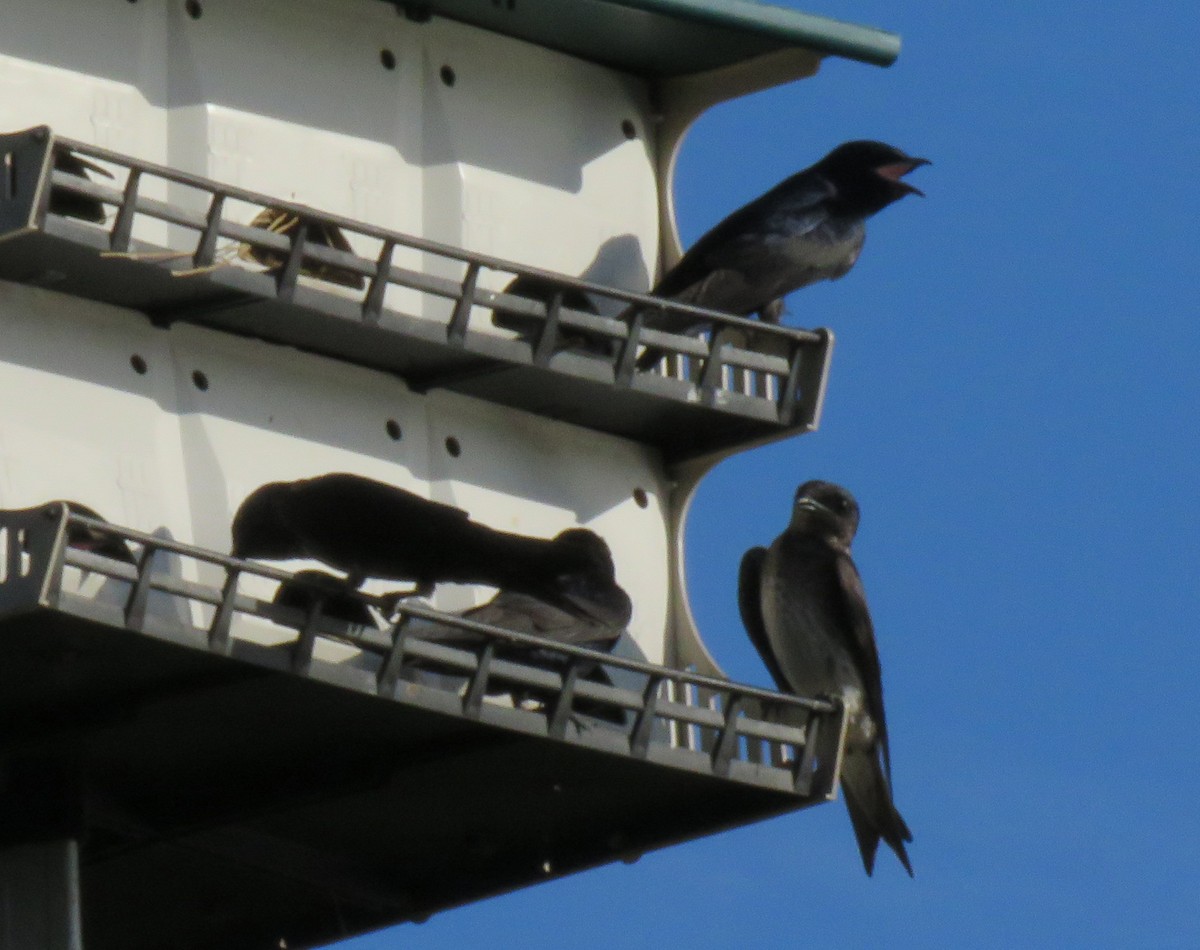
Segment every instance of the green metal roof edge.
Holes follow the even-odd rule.
[[[789,9],[743,0],[603,0],[613,5],[757,33],[790,45],[801,45],[817,51],[887,67],[896,61],[900,51],[901,41],[900,35],[873,27],[859,25]]]

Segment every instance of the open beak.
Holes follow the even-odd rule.
[[[925,197],[924,192],[901,179],[919,166],[932,164],[929,160],[922,158],[911,158],[905,161],[876,167],[876,174],[892,183],[903,193],[912,193]]]

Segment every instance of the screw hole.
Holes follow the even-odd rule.
[[[384,68],[388,70],[394,70],[397,64],[395,54],[389,49],[381,49],[380,56],[380,61]]]
[[[140,375],[144,375],[147,371],[147,364],[144,358],[138,354],[133,354],[130,359],[130,364],[134,371]]]
[[[389,419],[386,423],[385,428],[388,436],[394,441],[399,441],[402,436],[402,431],[400,426],[397,421],[393,419]]]
[[[192,380],[196,388],[202,391],[207,391],[209,387],[209,380],[205,373],[199,370],[195,370],[192,375]]]
[[[197,0],[186,0],[185,5],[185,9],[190,18],[197,21],[201,16],[203,12],[202,4]]]
[[[448,65],[443,65],[440,70],[440,77],[443,83],[449,87],[454,87],[456,80],[456,74],[453,68]]]
[[[459,440],[452,436],[446,438],[445,445],[447,452],[453,457],[459,457],[461,454],[461,446]]]
[[[644,509],[648,507],[649,503],[648,493],[643,489],[638,487],[633,490],[633,497],[635,502],[639,507]]]
[[[637,129],[633,121],[628,119],[622,120],[621,127],[622,131],[626,139],[633,140],[637,135]]]

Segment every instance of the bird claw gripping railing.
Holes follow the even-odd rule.
[[[663,445],[668,459],[692,457],[817,426],[833,340],[828,330],[796,330],[588,282],[359,222],[54,135],[43,126],[0,137],[0,242],[43,237],[68,242],[71,266],[52,258],[55,249],[34,244],[23,256],[7,244],[0,275],[144,310],[159,321],[189,320],[288,343],[398,373],[416,389],[447,388]],[[525,278],[543,288],[540,299],[485,290],[480,278],[488,272]],[[696,337],[646,327],[645,314],[685,314],[712,327]],[[585,295],[609,311],[636,312],[624,319],[573,309],[563,302]],[[670,355],[658,369],[638,368],[637,356],[647,346]],[[170,234],[170,249],[134,239],[149,227]],[[485,325],[488,315],[502,328],[506,320],[524,329],[515,336]],[[112,183],[92,180],[85,169],[112,176]]]
[[[813,802],[835,795],[845,718],[839,704],[788,696],[509,631],[400,601],[390,621],[376,628],[351,625],[322,615],[319,596],[307,610],[275,605],[238,591],[243,577],[303,584],[288,572],[90,518],[53,502],[32,509],[0,511],[0,623],[42,609],[272,669],[374,694],[378,698],[529,734],[792,794]],[[102,576],[119,585],[120,597],[106,606],[63,583],[67,570]],[[118,542],[130,551],[128,564],[68,544],[71,529]],[[477,644],[453,647],[422,638],[418,631],[423,621],[471,635]],[[265,620],[287,637],[267,648],[246,638],[247,626]],[[360,660],[350,665],[317,657],[321,643],[361,650]],[[533,706],[487,699],[490,686],[541,697]],[[182,578],[188,567],[220,573],[222,584],[203,584]],[[520,657],[521,646],[556,659],[554,668]],[[580,675],[584,669],[606,671],[608,684]],[[151,609],[151,597],[167,598],[173,609]],[[365,604],[379,605],[381,599],[354,593]],[[436,671],[438,676],[413,676],[414,670]],[[496,656],[498,646],[508,647],[508,659]]]

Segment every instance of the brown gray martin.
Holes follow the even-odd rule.
[[[654,295],[739,316],[757,315],[766,322],[778,323],[783,313],[782,297],[815,282],[840,278],[855,265],[866,238],[866,219],[907,194],[924,194],[901,178],[929,160],[910,156],[885,142],[862,140],[841,144],[814,165],[797,173],[735,212],[704,234],[649,292]],[[705,328],[705,322],[684,314],[646,312],[645,326],[677,333],[695,333]],[[650,347],[638,359],[638,368],[647,369],[663,357],[663,351]]]
[[[866,872],[871,875],[880,838],[889,844],[911,877],[913,873],[904,845],[913,837],[892,801],[890,761],[879,657],[862,583],[849,549],[859,523],[859,508],[853,496],[843,487],[825,481],[808,481],[797,489],[790,525],[769,548],[753,547],[743,557],[739,580],[739,606],[746,630],[780,689],[799,696],[839,698],[847,710],[848,727],[840,782]]]
[[[541,637],[559,643],[601,651],[611,651],[623,633],[632,615],[632,606],[627,594],[612,578],[606,579],[589,570],[588,576],[578,575],[569,584],[577,594],[573,602],[564,602],[556,606],[523,594],[501,590],[491,601],[462,613],[463,618],[508,630]],[[565,674],[569,659],[556,651],[498,640],[495,657]],[[423,621],[412,628],[412,633],[422,639],[472,650],[484,641],[486,635],[442,624]],[[624,722],[624,712],[611,706],[577,699],[574,708],[577,713],[617,723]],[[512,693],[514,701],[529,699],[547,703],[554,699],[532,688],[492,681],[486,691],[490,694]],[[583,663],[578,672],[582,680],[613,685],[605,670],[599,664]],[[434,665],[419,662],[413,667],[435,669]]]

